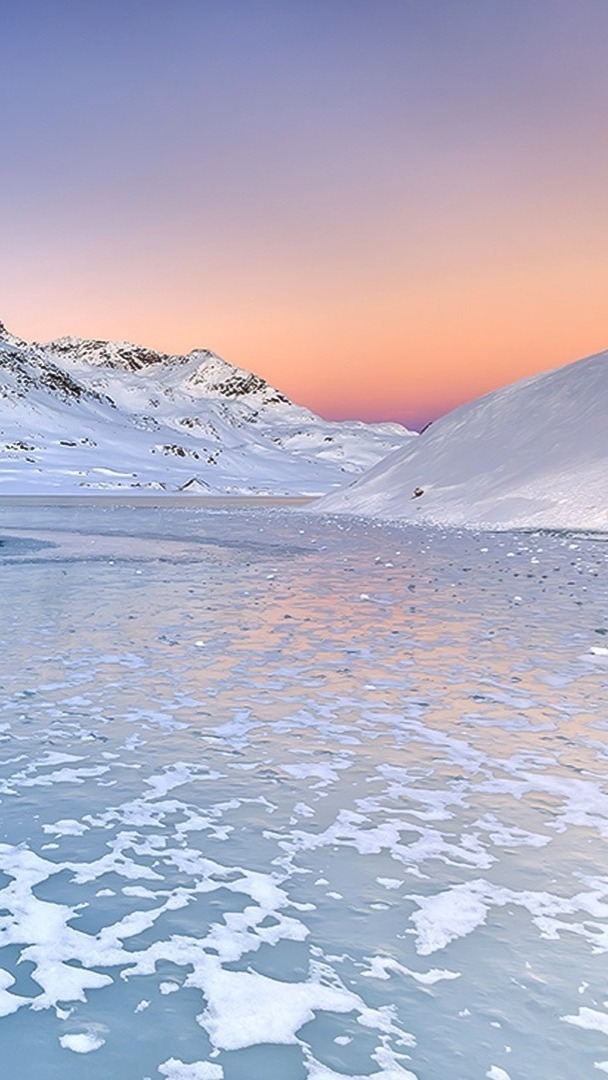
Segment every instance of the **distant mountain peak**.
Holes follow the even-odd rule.
[[[194,350],[184,359],[196,361],[197,365],[194,371],[188,378],[189,385],[194,388],[201,387],[206,392],[233,399],[256,395],[262,404],[291,404],[287,397],[259,375],[238,367],[226,361],[210,350]]]
[[[327,421],[289,399],[260,376],[225,361],[210,349],[197,348],[184,355],[174,355],[131,343],[63,336],[47,344],[27,344],[0,327],[0,493],[110,491],[183,491],[186,496],[208,492],[298,494],[328,491],[404,444],[412,434],[393,425]]]
[[[26,342],[19,338],[8,330],[4,323],[0,319],[0,343],[20,347],[26,345]]]
[[[156,377],[162,377],[165,372],[177,373],[179,379],[197,396],[201,394],[233,399],[255,397],[257,405],[291,404],[288,398],[259,375],[233,365],[208,348],[197,348],[186,354],[169,354],[143,346],[123,341],[117,342],[64,336],[43,345],[36,344],[36,348],[43,349],[56,361],[70,366],[102,368],[145,375],[153,371]]]

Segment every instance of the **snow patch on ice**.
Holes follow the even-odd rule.
[[[581,1007],[576,1015],[565,1015],[561,1019],[571,1024],[587,1030],[596,1030],[608,1035],[608,1014],[586,1007]]]
[[[83,1054],[89,1053],[97,1050],[105,1044],[105,1040],[97,1031],[89,1030],[86,1032],[71,1034],[66,1034],[59,1037],[59,1042],[62,1048],[71,1050],[76,1053]]]
[[[344,988],[323,985],[317,982],[287,983],[253,972],[240,972],[226,971],[211,959],[199,966],[187,981],[187,985],[194,985],[203,990],[208,1007],[197,1019],[218,1049],[233,1050],[264,1043],[281,1044],[297,1043],[297,1031],[320,1010],[342,1013],[361,1010],[362,1002],[358,996]]]
[[[224,1076],[224,1071],[222,1067],[214,1063],[200,1061],[187,1064],[176,1058],[170,1058],[159,1066],[158,1070],[161,1075],[171,1080],[221,1080]]]

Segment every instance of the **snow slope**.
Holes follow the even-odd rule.
[[[421,436],[376,466],[350,486],[315,503],[316,510],[344,512],[387,519],[462,526],[580,528],[608,530],[608,351],[518,382],[458,408],[429,427]]]
[[[155,490],[220,493],[319,494],[340,486],[346,477],[358,474],[413,438],[401,425],[325,421],[303,407],[295,405],[263,379],[228,363],[209,350],[195,350],[184,356],[172,356],[132,344],[64,338],[47,344],[29,344],[9,333],[0,322],[0,494],[72,493]]]

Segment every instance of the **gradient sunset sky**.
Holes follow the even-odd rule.
[[[0,1],[0,208],[0,318],[19,336],[43,341],[63,334],[131,340],[176,353],[209,346],[233,363],[257,371],[294,398],[330,418],[398,419],[415,427],[490,388],[608,347],[608,0],[42,0]]]

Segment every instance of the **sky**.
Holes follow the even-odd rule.
[[[0,0],[0,319],[21,338],[43,341],[62,335],[128,340],[176,353],[207,346],[238,366],[256,371],[293,398],[329,418],[395,419],[416,428],[462,402],[508,382],[608,348],[608,0],[118,0]]]

